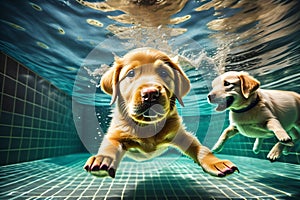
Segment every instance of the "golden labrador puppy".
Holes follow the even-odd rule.
[[[131,51],[122,58],[115,58],[115,62],[112,68],[104,74],[101,80],[101,89],[112,96],[111,104],[116,103],[113,113],[113,117],[109,128],[102,142],[97,155],[90,157],[84,166],[84,169],[96,176],[107,176],[114,177],[118,166],[124,154],[137,160],[142,160],[149,159],[162,154],[168,146],[173,146],[178,148],[191,158],[202,167],[204,171],[212,175],[221,177],[233,173],[237,168],[234,164],[229,161],[216,158],[207,147],[202,146],[196,137],[186,131],[181,118],[178,114],[175,103],[176,99],[183,105],[182,98],[190,91],[190,84],[189,80],[181,68],[164,53],[155,49],[147,48],[142,48]]]
[[[230,71],[216,78],[212,83],[212,90],[208,95],[208,101],[213,104],[217,104],[216,111],[230,110],[230,126],[224,130],[217,142],[212,149],[213,152],[217,152],[221,151],[227,139],[231,138],[239,132],[245,136],[249,137],[256,138],[253,148],[254,153],[259,153],[262,143],[264,138],[269,138],[275,135],[278,141],[266,157],[273,162],[283,153],[287,154],[294,141],[294,142],[299,140],[300,122],[300,95],[296,92],[272,90],[259,89],[260,82],[245,72],[238,72]]]

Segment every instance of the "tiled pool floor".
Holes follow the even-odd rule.
[[[225,178],[219,178],[213,177],[205,173],[191,160],[185,157],[175,158],[169,157],[156,159],[150,162],[138,163],[127,160],[123,160],[116,175],[116,179],[106,178],[103,179],[94,177],[83,170],[82,167],[89,155],[87,154],[75,154],[66,156],[46,159],[23,163],[4,166],[0,167],[0,199],[152,199],[194,199],[295,199],[300,199],[300,165],[282,163],[278,162],[272,163],[266,160],[261,160],[252,158],[231,156],[227,155],[218,155],[220,158],[232,160],[240,169],[240,174],[236,173]]]

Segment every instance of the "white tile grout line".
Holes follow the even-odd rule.
[[[113,178],[109,188],[108,189],[104,199],[105,200],[110,197],[109,196],[108,194],[109,194],[112,189],[113,191],[112,187],[113,188],[114,183],[116,179],[114,177],[114,180]]]
[[[126,190],[126,187],[129,181],[131,176],[130,176],[132,173],[132,167],[134,165],[130,165],[132,166],[128,169],[129,170],[129,174],[128,174],[124,187],[123,185],[123,189],[121,195],[121,200],[125,199],[124,198],[124,194]],[[137,184],[136,182],[135,185]]]
[[[15,199],[23,196],[30,193],[31,192],[35,190],[36,190],[36,189],[49,184],[50,183],[60,179],[62,178],[59,176],[53,179],[49,182],[50,181],[45,182],[45,183],[33,188],[32,189],[25,192],[24,192],[18,196],[14,197],[13,197],[10,199]],[[26,184],[27,185],[24,185],[14,189],[14,191],[17,191],[22,188],[30,184]],[[33,182],[30,182],[31,185],[32,184],[39,181],[41,179],[37,179]],[[61,174],[61,171],[60,170],[55,173],[50,175],[58,174]],[[41,177],[43,177],[43,172],[39,173],[41,174]]]
[[[26,188],[26,186],[30,185],[34,185],[34,184],[42,179],[45,179],[45,173],[46,172],[42,171],[37,174],[31,175],[33,176],[28,176],[20,180],[15,181],[8,184],[5,186],[10,185],[12,185],[21,181],[21,180],[25,181],[33,177],[40,177],[42,178],[38,178],[34,181],[29,182],[31,183],[25,184],[16,188],[11,192],[8,194],[12,193],[16,193],[14,192],[17,191],[22,190],[22,188]],[[52,179],[51,180],[37,186],[18,195],[19,196],[11,197],[11,199],[14,199],[30,193],[31,192],[48,184],[61,179],[61,176],[57,176],[56,178]],[[45,169],[53,167],[48,163],[46,164],[41,160],[42,161],[35,161],[24,163],[23,162],[24,166],[21,165],[23,164],[17,164],[20,166],[24,168],[27,167],[27,164],[35,165],[36,166],[32,167],[34,171],[34,167],[37,167],[37,169],[43,168],[45,164],[46,166],[47,165]],[[61,172],[66,170],[66,168],[74,168],[71,166],[77,165],[77,163],[72,164],[72,165],[67,167],[54,165],[55,169],[56,167],[55,173],[48,174],[47,177],[51,176],[52,177],[55,175],[59,175],[63,174]],[[25,172],[28,172],[28,168],[26,168]]]
[[[72,194],[74,194],[77,189],[80,189],[78,188],[82,185],[80,184],[79,184],[75,187],[77,188],[74,188],[73,192],[70,193],[66,198],[66,200],[70,198],[71,198]],[[89,179],[91,178],[87,175],[82,182],[85,182]],[[80,174],[77,175],[80,176]]]
[[[104,178],[102,178],[103,180],[102,180],[100,185],[99,186],[97,190],[94,194],[92,198],[92,200],[94,200],[99,197],[95,196],[97,195],[103,185],[104,182]],[[98,179],[100,179],[99,177]]]
[[[68,177],[61,182],[60,183],[53,186],[47,190],[40,194],[41,195],[36,198],[38,199],[43,197],[43,195],[52,190],[59,187],[59,185],[63,185],[65,186],[60,189],[55,192],[57,193],[55,193],[50,196],[55,196],[55,195],[60,193],[61,192],[69,186],[75,181],[77,180],[75,179],[81,175],[80,173],[75,177],[73,176],[74,172],[72,171],[67,172],[69,173],[63,173],[65,174],[62,176]],[[71,181],[68,180],[71,179]],[[66,183],[68,184],[63,184]],[[61,177],[60,178],[61,180]]]

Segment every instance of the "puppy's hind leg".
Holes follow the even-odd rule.
[[[277,142],[270,151],[267,156],[268,159],[272,162],[276,161],[281,155],[285,147],[286,146],[281,143],[281,142]]]
[[[256,139],[253,146],[253,151],[256,155],[257,154],[260,152],[261,147],[263,143],[263,140],[265,139],[261,138],[256,138]]]
[[[280,156],[281,154],[288,155],[289,152],[292,147],[293,146],[287,146],[281,143],[282,142],[277,142],[279,143],[276,143],[267,156],[268,159],[272,162],[276,161]],[[297,128],[292,128],[289,132],[293,139],[293,142],[297,143],[300,139],[300,135]]]
[[[122,148],[122,146],[118,141],[112,140],[105,136],[102,142],[97,155],[93,156],[90,157],[85,164],[83,168],[87,171],[96,176],[101,177],[109,176],[113,178],[115,177],[116,170],[126,151]]]
[[[290,136],[292,137],[293,141],[295,144],[299,142],[300,140],[300,130],[298,126],[296,126],[292,128],[289,132]],[[292,147],[288,146],[286,146],[283,151],[282,153],[285,155],[288,155]]]

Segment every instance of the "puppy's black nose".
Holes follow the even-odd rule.
[[[214,94],[209,94],[208,97],[209,101],[213,101],[215,99],[216,95]]]
[[[160,95],[160,91],[157,88],[153,87],[146,87],[148,88],[144,88],[141,90],[141,94],[142,100],[144,102],[152,103],[151,102],[157,101]]]

